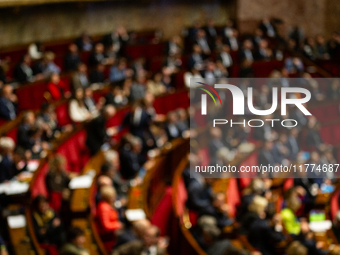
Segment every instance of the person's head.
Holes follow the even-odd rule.
[[[262,37],[263,35],[263,31],[259,28],[258,27],[255,31],[255,35],[258,36]]]
[[[100,193],[102,200],[108,203],[113,204],[116,199],[116,190],[111,186],[104,186],[100,188]]]
[[[0,153],[3,155],[7,154],[12,153],[15,147],[15,143],[13,139],[9,137],[1,137],[0,140]]]
[[[52,158],[49,163],[50,169],[52,171],[61,172],[65,171],[65,167],[66,161],[65,157],[59,154]]]
[[[11,85],[7,84],[6,83],[3,87],[2,92],[2,96],[5,98],[10,99],[10,98],[13,93],[13,89]]]
[[[45,196],[39,195],[33,200],[33,210],[41,214],[42,214],[46,213],[49,208],[48,200]]]
[[[286,250],[286,254],[289,255],[307,255],[308,253],[308,249],[304,246],[298,241],[293,241],[288,247]]]
[[[119,168],[120,161],[119,160],[119,155],[117,151],[113,150],[107,150],[107,152],[106,150],[104,154],[105,160],[105,162],[110,164],[113,165],[114,168],[117,169]]]
[[[178,120],[177,117],[176,112],[172,111],[170,111],[167,115],[168,122],[170,123],[174,123]]]
[[[84,89],[82,88],[77,88],[74,93],[74,98],[79,101],[83,100],[84,98]]]
[[[281,133],[279,136],[279,141],[284,144],[287,142],[287,135],[285,133]]]
[[[269,140],[267,140],[265,141],[263,146],[264,150],[271,150],[273,147],[273,142]]]
[[[31,58],[29,54],[25,54],[24,56],[23,54],[22,61],[22,62],[28,65],[32,64],[31,63]]]
[[[159,83],[161,82],[162,78],[162,74],[159,72],[158,72],[154,74],[154,80],[153,78],[154,82]]]
[[[86,241],[85,233],[84,232],[81,228],[77,227],[73,227],[68,231],[67,236],[68,242],[73,244],[78,248],[83,248]]]
[[[258,178],[254,179],[253,178],[250,184],[250,188],[253,193],[257,195],[262,195],[264,193],[265,189],[265,184],[263,180]]]
[[[105,162],[101,167],[101,174],[102,174],[111,178],[113,178],[115,174],[117,169],[110,163],[109,162]]]
[[[213,199],[213,206],[217,208],[221,208],[222,205],[226,204],[226,197],[224,193],[216,193],[218,194],[214,194]]]
[[[93,91],[91,87],[87,87],[86,89],[85,87],[84,96],[86,98],[92,98],[93,96]]]
[[[262,39],[259,44],[259,47],[262,49],[266,49],[268,46],[268,41],[264,39]]]
[[[317,151],[313,151],[312,153],[311,151],[310,157],[311,161],[315,163],[318,163],[320,160],[320,156],[318,152]]]
[[[44,62],[49,63],[49,62],[53,62],[53,61],[55,58],[55,54],[53,52],[49,51],[50,52],[45,52],[43,58]]]
[[[147,219],[142,219],[132,222],[132,225],[133,229],[139,238],[142,238],[144,231],[151,226],[151,224],[149,220]]]
[[[120,60],[119,58],[118,67],[121,71],[122,70],[127,68],[127,62],[125,58],[121,58]]]
[[[222,137],[222,130],[220,128],[216,127],[212,127],[210,130],[210,134],[213,139],[221,139]]]
[[[188,120],[187,119],[188,117],[187,112],[184,108],[181,108],[177,110],[178,119],[182,121]]]
[[[77,68],[78,72],[84,74],[86,74],[87,70],[87,66],[83,63],[80,63]]]
[[[229,53],[230,51],[230,46],[227,44],[223,44],[222,51],[225,52]]]
[[[17,146],[13,152],[13,162],[17,164],[18,163],[23,160],[25,160],[25,150],[21,147]]]
[[[50,79],[51,82],[55,84],[58,84],[60,81],[60,75],[57,73],[52,73]]]
[[[206,35],[205,31],[203,29],[199,29],[197,33],[197,37],[200,38],[204,38]]]
[[[29,111],[25,113],[23,117],[23,123],[27,124],[31,126],[33,126],[35,122],[35,116],[34,112],[30,111]]]
[[[104,65],[100,63],[98,63],[96,67],[96,70],[101,73],[103,73],[105,69],[105,65]]]
[[[250,49],[248,50],[252,49],[253,44],[252,43],[250,39],[246,39],[245,41],[244,39],[243,46],[245,49]]]
[[[154,225],[151,225],[145,229],[143,234],[142,239],[145,245],[145,246],[149,247],[155,245],[157,245],[158,241],[159,241],[160,231],[158,227]]]
[[[253,198],[253,199],[249,206],[248,205],[248,210],[256,214],[261,218],[265,218],[266,214],[265,215],[266,208],[267,210],[268,203],[267,199],[261,196],[257,195]]]
[[[111,105],[108,105],[104,107],[103,111],[103,115],[106,120],[110,119],[111,118],[115,115],[116,111],[115,107]]]
[[[74,43],[73,43],[69,45],[68,48],[70,53],[76,54],[78,52],[78,48],[76,44]]]
[[[223,252],[223,255],[245,255],[246,253],[244,252],[239,248],[231,244],[232,245],[228,245]]]
[[[138,154],[141,152],[142,148],[142,140],[138,137],[134,137],[132,138],[131,138],[130,142],[133,153],[134,151],[137,155]]]
[[[202,53],[202,49],[201,48],[198,44],[194,44],[193,47],[193,53],[200,54]]]
[[[221,232],[219,228],[217,226],[217,222],[216,218],[212,216],[205,215],[203,216],[202,216],[198,219],[197,224],[200,229],[202,233],[203,240],[207,243],[211,244],[212,243],[220,236]]]
[[[340,246],[338,245],[334,245],[330,247],[328,252],[327,255],[339,255],[340,253]]]
[[[101,43],[97,43],[95,46],[94,51],[97,53],[103,53],[104,51],[104,45]]]
[[[301,207],[301,201],[299,197],[298,197],[295,193],[291,195],[287,198],[286,203],[287,208],[291,209],[294,213],[295,212]]]

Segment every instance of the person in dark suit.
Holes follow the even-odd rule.
[[[93,155],[97,153],[100,149],[104,142],[107,141],[110,136],[114,135],[115,130],[114,128],[108,129],[106,129],[106,122],[115,115],[116,110],[115,110],[114,106],[110,105],[106,105],[108,106],[105,106],[102,112],[99,116],[89,123],[88,127],[87,128],[87,135],[86,144],[90,151],[91,155]]]
[[[216,163],[217,157],[217,152],[222,148],[226,147],[226,146],[223,141],[222,132],[222,130],[221,129],[217,127],[214,127],[210,129],[210,136],[209,147],[208,145],[209,150],[210,162],[212,162],[212,164]]]
[[[31,67],[31,58],[29,54],[25,54],[22,58],[19,64],[15,67],[14,72],[14,77],[17,82],[22,83],[30,82],[34,81],[34,78],[33,71]]]
[[[17,145],[27,150],[31,150],[33,146],[35,143],[34,139],[31,136],[32,131],[35,121],[35,116],[33,112],[29,111],[24,114],[23,121],[21,125],[19,126],[17,134]]]
[[[122,88],[122,84],[121,83],[119,84],[114,84],[116,85],[111,84],[110,86],[110,90],[108,94],[106,94],[105,99],[105,105],[109,105],[110,104],[116,107],[122,107],[128,104],[128,99],[123,95]]]
[[[162,255],[166,254],[167,243],[164,239],[160,238],[160,232],[159,228],[154,225],[151,225],[143,231],[142,238],[139,240],[135,240],[124,244],[113,250],[112,255],[136,255],[145,254]]]
[[[17,103],[17,96],[13,93],[13,89],[11,85],[6,85],[8,84],[4,85],[2,90],[2,94],[0,98],[0,118],[2,118],[6,120],[12,120],[16,118],[17,114],[16,115]]]
[[[277,33],[275,26],[270,22],[269,18],[264,18],[259,26],[259,27],[263,32],[266,36],[271,37],[271,38],[276,37]]]
[[[203,29],[199,29],[197,33],[197,36],[195,42],[197,44],[200,46],[204,55],[209,56],[211,52],[211,46],[210,46],[207,38],[206,35],[205,31]]]
[[[188,69],[191,70],[195,67],[195,69],[200,70],[204,69],[203,68],[203,63],[202,50],[200,46],[196,44],[194,44],[193,47],[193,52],[190,56],[188,60]]]
[[[252,41],[255,51],[256,50],[259,48],[259,45],[261,41],[263,38],[263,31],[259,28],[258,27],[255,31],[255,35],[253,36]]]
[[[256,60],[260,61],[261,60],[270,60],[272,57],[272,53],[271,49],[268,48],[268,41],[264,39],[262,39],[259,44],[258,48],[255,52],[254,56]]]
[[[116,53],[117,56],[120,56],[122,54],[124,47],[128,41],[129,40],[129,36],[127,32],[124,27],[120,27],[115,30],[109,34],[108,34],[103,37],[102,42],[106,48],[110,48],[112,47]]]
[[[253,53],[252,54],[253,45],[250,39],[245,39],[247,40],[244,40],[242,48],[239,53],[240,57],[240,62],[244,61],[246,59],[251,62],[255,61],[254,60]]]
[[[240,46],[238,40],[238,29],[237,31],[234,27],[233,29],[232,27],[230,36],[224,38],[223,42],[224,44],[228,44],[231,50],[234,51],[235,51],[239,50]]]
[[[282,233],[282,227],[281,220],[279,215],[268,215],[269,221],[263,217],[259,215],[254,221],[251,225],[249,229],[248,238],[249,242],[256,248],[264,255],[276,255],[275,249],[275,245],[284,240],[285,240],[285,236]]]
[[[138,137],[130,137],[128,142],[121,148],[120,153],[121,170],[120,172],[123,178],[127,180],[129,180],[135,178],[137,174],[143,177],[143,171],[141,171],[142,165],[146,162],[146,158],[143,156],[142,151],[142,140]]]
[[[63,227],[59,218],[56,214],[54,210],[50,208],[47,198],[39,195],[33,200],[33,208],[32,212],[33,224],[34,230],[39,243],[42,244],[53,244],[59,246],[64,242],[65,237],[63,231]]]
[[[177,125],[177,121],[178,121],[177,117],[176,112],[169,112],[167,116],[167,120],[168,120],[167,124],[165,128],[165,131],[167,135],[169,141],[173,140],[174,139],[182,136],[182,134],[180,130]]]
[[[91,71],[89,75],[89,80],[91,84],[96,83],[100,83],[98,84],[104,83],[105,79],[104,78],[104,72],[105,66],[102,64],[100,63],[96,65],[96,68]]]
[[[76,44],[70,44],[68,48],[68,52],[64,60],[64,67],[65,71],[76,71],[78,67],[81,62],[81,60],[78,52],[78,48]]]
[[[164,50],[166,55],[169,56],[179,55],[181,54],[183,50],[181,44],[182,44],[180,36],[177,35],[175,36],[165,44],[165,50]]]
[[[278,139],[274,144],[272,151],[272,154],[276,163],[281,164],[283,163],[283,160],[288,159],[290,154],[290,152],[287,146],[287,143],[288,139],[286,134],[285,133],[281,133],[283,134],[280,134]]]
[[[14,176],[13,169],[13,162],[12,155],[14,148],[15,144],[13,140],[11,138],[7,137],[2,137],[0,140],[0,183],[7,181],[9,181]]]
[[[79,50],[84,51],[90,51],[92,49],[93,45],[93,41],[91,37],[86,31],[82,33],[80,37],[79,37],[75,40],[75,44],[76,44]]]
[[[230,49],[229,45],[225,44],[223,44],[222,51],[218,54],[217,59],[217,61],[221,61],[224,67],[227,68],[231,67],[233,64],[233,59],[231,57],[230,53]]]
[[[273,142],[271,141],[265,141],[263,147],[259,152],[258,157],[258,164],[261,165],[261,164],[264,165],[269,166],[267,165],[275,166],[276,161],[275,163],[274,157],[272,152],[273,146]]]
[[[209,19],[208,21],[207,19],[207,23],[206,25],[203,29],[205,30],[207,37],[209,41],[209,42],[213,42],[217,36],[217,32],[215,28],[214,20],[213,19]]]

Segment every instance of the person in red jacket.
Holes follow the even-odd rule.
[[[116,199],[116,193],[115,189],[111,186],[103,186],[100,190],[101,201],[98,203],[97,210],[97,228],[106,249],[106,250],[110,252],[116,241],[116,236],[118,235],[118,231],[124,226],[119,220],[119,216],[117,210],[113,207]]]
[[[55,100],[56,100],[60,99],[64,97],[67,98],[71,95],[69,91],[66,87],[66,84],[60,78],[59,74],[55,73],[53,73],[50,78],[50,82],[47,85],[47,89],[50,94],[52,99]]]

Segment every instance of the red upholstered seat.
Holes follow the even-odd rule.
[[[47,89],[47,85],[46,81],[40,81],[35,83],[34,83],[22,86],[23,87],[18,88],[15,92],[18,98],[19,106],[18,104],[19,111],[31,109],[29,110],[36,110],[40,108],[43,102],[45,102],[44,93]]]
[[[198,154],[199,157],[201,161],[200,164],[203,166],[208,166],[210,162],[210,157],[209,153],[208,148],[205,147],[205,148],[200,149],[197,154]]]
[[[161,235],[169,235],[169,234],[171,227],[171,223],[170,225],[172,213],[172,187],[167,187],[164,195],[160,202],[156,208],[151,219],[151,223],[159,227],[160,231],[161,231]]]
[[[330,212],[331,220],[333,220],[335,218],[336,214],[339,210],[339,204],[338,199],[340,194],[340,190],[337,190],[332,197],[330,203]]]
[[[180,216],[184,214],[185,204],[187,200],[188,197],[186,188],[183,180],[182,178],[179,182],[178,186],[177,195],[177,199],[176,203],[177,207],[177,216]]]
[[[38,169],[39,173],[36,179],[33,187],[31,193],[32,198],[34,198],[39,195],[44,195],[42,196],[48,197],[48,192],[46,187],[45,178],[49,168],[48,163],[44,163],[41,170]]]
[[[283,190],[286,191],[293,187],[294,185],[294,179],[292,178],[290,178],[286,180],[283,185]]]
[[[52,209],[57,212],[60,212],[62,201],[62,193],[60,192],[50,192],[49,195],[49,204]]]
[[[66,102],[62,104],[57,106],[55,110],[57,116],[58,124],[61,126],[67,125],[72,123],[72,121],[69,115],[69,107],[67,102]]]
[[[229,181],[228,188],[226,192],[226,197],[227,203],[229,207],[229,215],[233,217],[236,215],[236,209],[238,205],[239,205],[241,201],[240,194],[239,189],[238,191],[237,179],[233,178],[232,177]]]
[[[44,250],[45,250],[47,255],[57,255],[59,254],[57,246],[50,244],[40,244],[40,248]]]

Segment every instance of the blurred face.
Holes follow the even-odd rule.
[[[84,94],[83,89],[77,89],[75,93],[75,98],[78,99],[83,99],[84,98]]]
[[[9,85],[3,87],[3,92],[2,92],[4,97],[7,98],[9,98],[13,93],[13,88]]]
[[[84,235],[83,235],[76,237],[73,242],[78,248],[83,248],[84,246],[85,241],[86,243],[86,239]]]
[[[95,50],[97,53],[102,53],[104,51],[104,47],[102,43],[98,43],[97,45],[96,43]]]
[[[53,73],[51,77],[51,82],[55,84],[58,84],[60,80],[60,76],[58,74],[54,73]]]
[[[90,97],[91,98],[93,94],[93,92],[91,88],[86,88],[85,91],[85,95],[86,97]]]
[[[33,113],[28,113],[26,120],[26,121],[28,124],[33,125],[35,121],[35,117]]]
[[[72,53],[76,53],[78,50],[78,48],[76,44],[71,44],[69,47],[69,51]]]
[[[25,55],[23,61],[25,64],[30,65],[31,63],[31,59],[29,55]]]
[[[193,52],[199,54],[201,53],[201,47],[198,45],[194,45],[193,48]]]
[[[47,202],[43,201],[39,203],[38,207],[38,211],[41,213],[45,213],[49,208],[49,206]]]
[[[162,76],[162,74],[161,73],[157,73],[154,78],[154,81],[157,83],[161,82]]]
[[[148,228],[144,230],[143,240],[146,246],[149,247],[158,243],[157,230],[156,228]]]
[[[78,71],[82,73],[86,73],[87,69],[86,65],[85,64],[81,64],[78,69]]]

